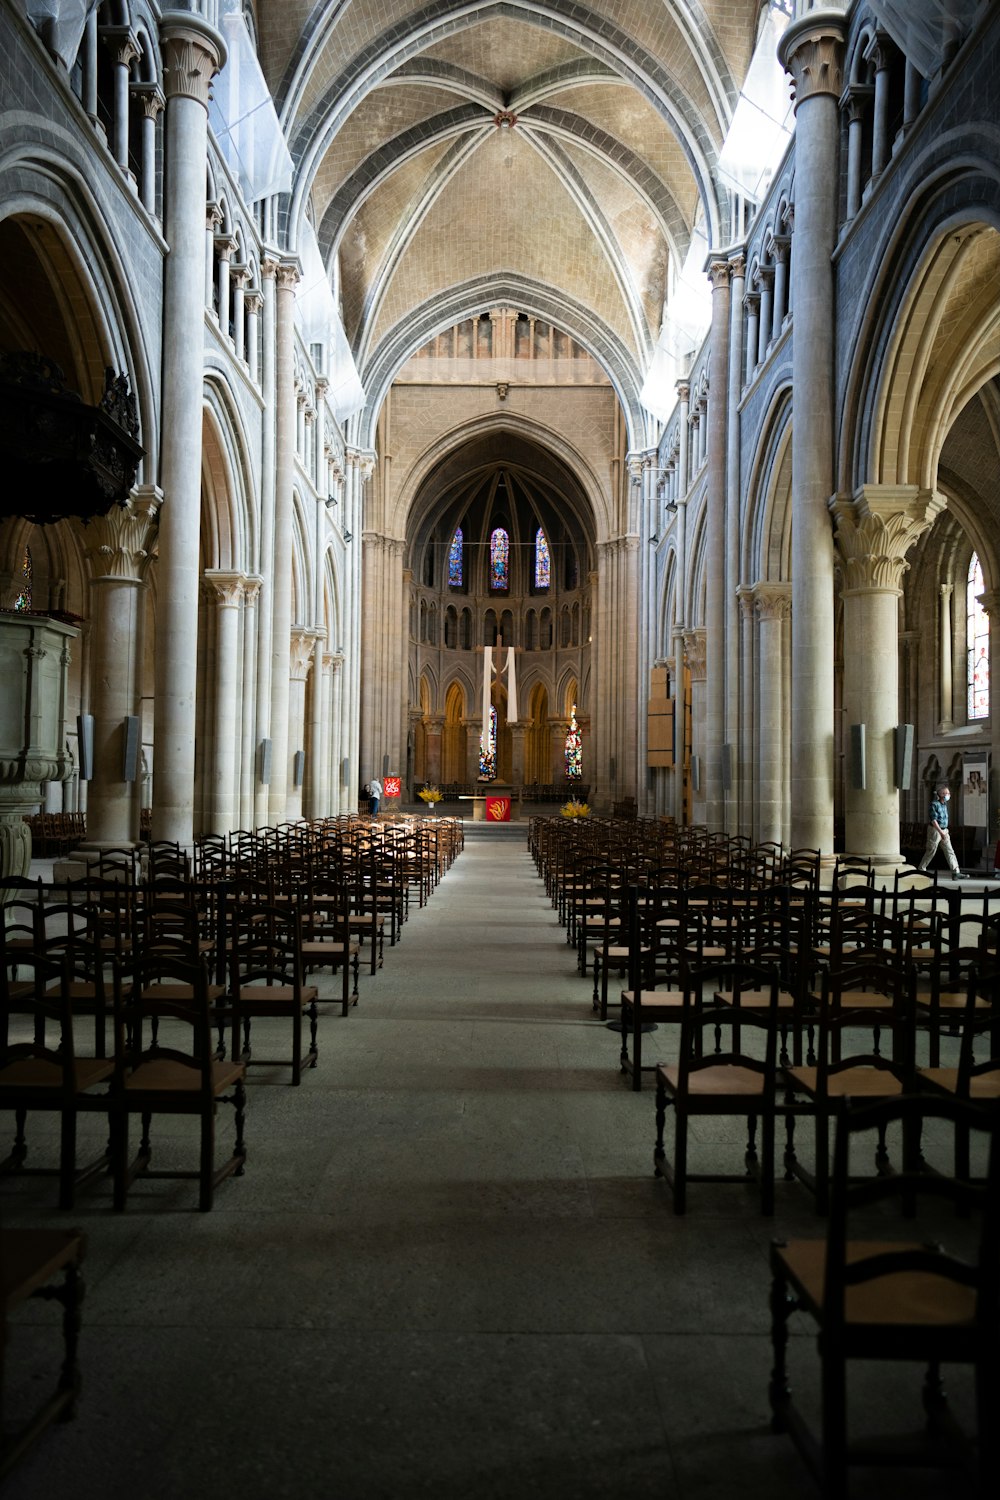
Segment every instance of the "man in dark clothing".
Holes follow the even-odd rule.
[[[920,871],[924,871],[940,845],[948,861],[952,877],[963,878],[953,847],[949,831],[949,812],[950,790],[947,783],[941,783],[935,788],[931,801],[926,846],[918,867]]]

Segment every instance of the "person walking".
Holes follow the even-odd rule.
[[[370,801],[370,813],[373,818],[378,816],[379,806],[382,795],[382,784],[378,778],[372,778],[368,785]]]
[[[918,867],[919,871],[924,871],[940,845],[948,861],[952,877],[959,879],[964,878],[954,851],[949,830],[949,805],[951,793],[947,783],[940,783],[935,787],[931,800],[926,845]]]

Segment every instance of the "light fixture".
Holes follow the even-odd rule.
[[[325,503],[328,508],[337,506],[339,503],[338,499],[334,495],[330,494],[327,498]]]
[[[513,128],[517,120],[517,115],[512,111],[504,109],[497,112],[494,118],[495,125],[500,129],[509,129]]]
[[[350,543],[353,539],[353,535],[351,531],[345,528],[343,534],[345,542]]]
[[[653,546],[658,545],[659,541],[659,537],[654,533],[649,539],[649,544]]]

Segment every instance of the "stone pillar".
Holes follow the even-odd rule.
[[[243,583],[244,617],[243,642],[243,667],[242,678],[246,697],[241,710],[242,740],[240,758],[240,776],[238,826],[244,829],[253,828],[259,704],[255,695],[251,698],[257,678],[258,656],[258,603],[262,581],[259,576],[246,576]]]
[[[170,250],[164,269],[163,323],[164,329],[161,472],[164,497],[159,526],[153,838],[192,843],[196,708],[204,338],[204,229],[208,99],[210,82],[223,63],[226,51],[218,34],[195,14],[165,13],[161,22],[166,108],[164,231]]]
[[[230,277],[233,289],[233,331],[234,351],[236,359],[242,363],[245,359],[245,311],[246,291],[249,281],[249,267],[245,265],[231,266]]]
[[[330,812],[337,814],[353,806],[353,788],[343,775],[344,762],[350,757],[350,745],[344,731],[343,714],[344,654],[338,651],[330,653],[330,710],[329,714],[332,770],[332,783],[333,799]],[[357,784],[356,765],[350,773]]]
[[[260,315],[263,305],[263,298],[260,290],[252,289],[245,294],[244,304],[246,312],[246,362],[251,379],[255,384],[259,383],[259,333]]]
[[[828,506],[834,490],[833,381],[834,348],[832,255],[837,237],[838,100],[841,93],[845,17],[827,11],[809,13],[789,25],[778,44],[779,61],[793,74],[796,94],[796,150],[795,229],[791,273],[791,295],[794,308],[792,471],[792,700],[791,704],[792,846],[833,851],[834,636],[834,559]]]
[[[442,776],[442,735],[444,724],[444,716],[439,714],[426,716],[425,725],[425,750],[426,756],[425,779],[433,784],[440,783]]]
[[[866,85],[851,85],[840,100],[846,112],[848,124],[848,151],[846,205],[846,217],[849,222],[856,216],[861,206],[862,190],[862,157],[865,114],[870,105],[873,89]]]
[[[140,99],[143,112],[141,127],[141,149],[142,159],[140,195],[144,207],[151,215],[156,212],[156,121],[164,106],[164,95],[156,83],[148,82],[133,85],[131,92]]]
[[[704,756],[706,704],[706,631],[703,626],[685,631],[683,636],[685,663],[690,676],[691,692],[691,733],[692,739],[691,754],[698,759],[700,786],[696,791],[693,787],[693,766],[692,771],[692,822],[705,823],[705,797]]]
[[[909,486],[864,486],[853,498],[836,501],[837,542],[844,561],[844,706],[846,726],[865,725],[866,767],[865,788],[857,787],[855,769],[849,762],[845,789],[846,853],[870,857],[882,864],[899,863],[899,798],[894,775],[894,730],[899,718],[898,659],[898,604],[907,551],[930,526],[945,504],[940,496]]]
[[[215,262],[215,236],[222,223],[222,211],[219,203],[206,203],[205,233],[206,237],[204,272],[205,278],[205,306],[209,313],[218,320],[215,304],[216,269]]]
[[[134,32],[127,26],[103,28],[102,33],[113,59],[113,129],[112,150],[116,161],[123,172],[129,173],[129,88],[131,63],[140,56],[140,48]]]
[[[953,674],[954,640],[952,609],[954,587],[952,583],[939,584],[940,713],[939,731],[943,733],[951,730],[954,726],[954,691]]]
[[[788,309],[788,279],[791,239],[788,234],[774,237],[775,268],[774,272],[773,317],[772,339],[776,340],[783,331],[784,322]]]
[[[87,847],[132,845],[138,838],[138,780],[126,783],[123,771],[124,719],[140,712],[146,579],[154,546],[162,496],[153,486],[133,494],[122,508],[116,506],[88,524],[84,533],[91,567],[91,686],[90,711],[94,717],[94,773],[89,785]]]
[[[289,685],[292,615],[293,474],[295,449],[294,333],[294,289],[300,276],[295,266],[286,263],[278,268],[276,280],[275,504],[273,537],[270,735],[272,743],[271,779],[268,800],[268,822],[275,825],[285,819],[289,771]]]
[[[874,181],[881,175],[889,159],[891,148],[889,133],[889,101],[890,67],[893,51],[893,44],[886,34],[879,32],[868,55],[875,64],[875,91],[872,145],[872,177]]]
[[[570,720],[564,717],[550,716],[548,721],[550,729],[550,751],[551,781],[558,784],[562,783],[565,778],[565,745],[570,726]],[[619,768],[616,775],[618,787],[621,786],[621,769]],[[616,789],[612,786],[612,799]]]
[[[224,834],[232,831],[237,803],[236,767],[237,763],[237,742],[243,719],[240,686],[239,637],[240,609],[246,578],[242,573],[222,570],[206,570],[205,579],[216,604],[216,645],[215,658],[213,760],[208,779],[208,812],[210,833]]]
[[[261,584],[257,614],[257,660],[256,695],[257,735],[254,751],[254,811],[250,826],[259,827],[268,823],[270,787],[261,782],[259,772],[261,742],[271,736],[271,681],[274,580],[275,470],[277,364],[276,345],[277,259],[268,253],[261,264],[262,294],[262,336],[261,391],[263,403],[261,485],[261,523],[259,557]]]
[[[768,266],[761,266],[759,272],[761,291],[759,322],[758,364],[762,364],[766,358],[772,336],[773,302],[773,292],[774,270]]]
[[[216,272],[218,279],[218,317],[221,334],[227,339],[231,339],[230,323],[231,299],[230,286],[231,258],[237,246],[236,238],[226,234],[216,234],[214,242]]]
[[[745,260],[741,253],[730,258],[730,339],[728,377],[726,451],[726,677],[725,740],[731,747],[732,787],[727,800],[727,830],[747,833],[751,831],[752,812],[749,786],[744,781],[752,764],[745,759],[742,730],[744,718],[749,715],[751,699],[747,697],[741,682],[741,603],[737,585],[741,572],[740,502],[741,494],[740,398],[742,389],[743,349],[742,345]]]
[[[481,717],[472,717],[461,720],[466,730],[466,748],[467,754],[466,781],[475,784],[479,776],[480,752],[482,725]]]
[[[756,583],[752,591],[757,624],[758,715],[757,841],[782,843],[785,824],[785,773],[786,711],[785,688],[787,677],[784,649],[785,623],[791,614],[791,585],[780,583]]]
[[[83,105],[92,123],[99,128],[98,113],[98,10],[96,6],[89,11],[86,19],[83,49],[84,61],[82,99]]]
[[[524,765],[525,727],[523,723],[510,725],[511,745],[511,781],[514,786],[521,787],[524,783]]]
[[[288,725],[289,788],[287,795],[287,816],[293,818],[302,816],[303,784],[295,785],[292,773],[294,754],[299,751],[307,752],[306,699],[306,687],[309,670],[314,661],[317,632],[310,628],[296,628],[291,632]]]
[[[1000,590],[995,589],[977,597],[988,615],[990,623],[989,650],[991,697],[990,701],[991,761],[989,795],[989,807],[992,820],[987,845],[987,851],[991,859],[996,840],[1000,835]]]
[[[914,121],[919,111],[922,77],[913,63],[908,58],[905,66],[903,128],[908,128]]]
[[[759,348],[760,306],[760,294],[751,290],[743,299],[747,317],[746,340],[746,357],[745,380],[748,385],[751,381],[757,365]]]
[[[739,613],[738,647],[738,668],[741,678],[741,696],[737,738],[739,806],[740,813],[738,832],[755,840],[759,823],[756,804],[757,792],[759,705],[756,689],[757,647],[754,630],[755,618],[754,591],[745,584],[736,590]]]
[[[730,267],[727,259],[712,260],[710,272],[713,287],[711,341],[711,393],[709,405],[707,442],[706,631],[706,710],[702,784],[705,795],[705,817],[709,828],[714,831],[726,828],[726,803],[722,783],[722,746],[726,738],[726,641],[727,545],[726,532],[730,291]]]

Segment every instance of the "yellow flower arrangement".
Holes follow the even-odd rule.
[[[425,787],[419,791],[418,796],[428,805],[432,805],[436,804],[442,800],[443,795],[439,788],[435,787]]]
[[[591,811],[589,804],[581,802],[575,799],[571,799],[564,804],[561,809],[561,816],[572,819],[589,817]]]

